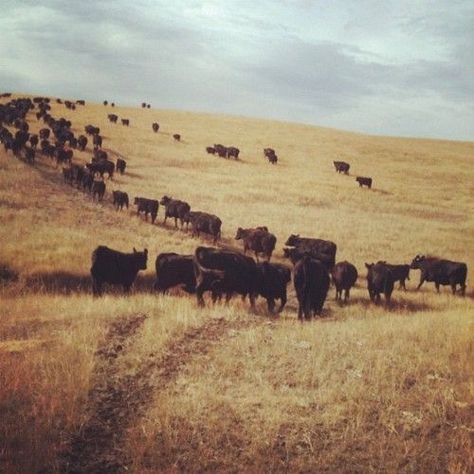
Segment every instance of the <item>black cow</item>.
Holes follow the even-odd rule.
[[[333,162],[336,172],[348,174],[350,168],[350,164],[343,161],[333,161]]]
[[[271,164],[276,164],[278,160],[278,158],[276,154],[274,149],[270,148],[264,148],[264,155],[268,160]]]
[[[71,169],[72,181],[73,182],[75,183],[77,187],[79,187],[82,181],[82,179],[84,175],[84,167],[80,165],[76,164],[71,164],[70,169]]]
[[[406,290],[405,280],[410,280],[409,275],[410,265],[404,264],[389,264],[385,261],[379,261],[376,263],[386,265],[387,267],[391,271],[394,282],[399,281],[399,288]]]
[[[320,261],[305,255],[304,257],[295,264],[294,271],[294,285],[299,305],[298,310],[298,319],[303,320],[303,317],[307,320],[316,315],[320,315],[328,292],[330,281],[328,273],[326,268]]]
[[[86,166],[90,171],[92,174],[99,173],[102,177],[106,172],[109,176],[109,178],[112,178],[114,173],[115,165],[112,161],[108,160],[102,160],[95,162],[91,163],[87,163]]]
[[[117,123],[118,117],[116,114],[108,114],[108,120],[112,123]]]
[[[29,141],[32,148],[36,149],[37,145],[38,145],[39,141],[38,135],[34,134],[32,134],[31,136],[30,134]]]
[[[91,191],[93,200],[95,200],[95,199],[97,195],[97,201],[102,201],[106,188],[105,182],[103,180],[95,179],[94,178],[92,185]]]
[[[83,135],[81,135],[78,137],[77,144],[78,148],[80,151],[84,151],[87,145],[88,141],[87,137]]]
[[[255,296],[263,296],[267,301],[268,310],[273,313],[275,308],[275,299],[280,299],[280,305],[278,312],[282,311],[287,301],[287,285],[291,280],[291,270],[284,265],[266,262],[257,263],[257,283]]]
[[[108,155],[106,151],[104,150],[95,148],[93,152],[92,162],[94,163],[109,159],[108,158]]]
[[[84,129],[87,135],[93,135],[100,134],[100,128],[98,127],[96,127],[90,124],[89,124],[85,126]]]
[[[185,291],[191,294],[195,292],[196,282],[193,260],[193,255],[181,255],[174,253],[162,253],[157,256],[155,264],[156,272],[156,281],[154,287],[158,292],[166,293],[168,289],[179,285],[183,287]]]
[[[113,204],[117,211],[118,209],[122,210],[125,205],[128,210],[129,204],[129,198],[127,193],[126,192],[118,191],[113,191]]]
[[[179,134],[173,134],[173,139],[176,141],[180,141],[181,139],[181,135]]]
[[[254,251],[258,263],[258,254],[260,253],[267,257],[268,262],[270,259],[276,244],[276,239],[275,235],[270,233],[266,227],[264,228],[261,227],[245,229],[239,227],[236,234],[235,239],[238,240],[242,239],[244,246],[244,255],[249,249]]]
[[[344,302],[347,302],[350,294],[350,290],[357,280],[358,274],[356,267],[352,264],[346,261],[339,262],[331,269],[332,280],[336,288],[336,300],[342,300],[342,292],[344,289]]]
[[[123,285],[124,293],[128,293],[139,271],[147,269],[147,258],[148,252],[146,248],[141,252],[137,252],[134,247],[133,253],[123,253],[109,248],[105,246],[99,246],[92,252],[92,265],[90,270],[92,278],[92,289],[95,296],[102,296],[102,287],[104,283]]]
[[[201,231],[202,232],[212,235],[214,244],[216,244],[217,240],[221,238],[221,228],[222,222],[220,218],[214,215],[203,212],[197,212],[191,211],[184,216],[183,221],[187,223],[191,223],[193,229],[192,234],[199,236]]]
[[[156,134],[159,130],[159,124],[155,122],[152,125],[152,129]]]
[[[146,221],[149,213],[151,215],[151,219],[152,225],[155,221],[158,213],[159,201],[141,197],[134,197],[134,203],[137,207],[137,216],[140,212],[145,214],[145,219]]]
[[[215,154],[216,152],[218,156],[223,158],[227,157],[227,147],[226,147],[221,144],[214,144]]]
[[[356,180],[359,184],[359,187],[367,186],[370,189],[372,185],[372,178],[368,177],[357,177]]]
[[[465,295],[467,272],[467,267],[466,263],[446,260],[434,257],[428,257],[421,255],[417,255],[413,260],[409,268],[420,270],[420,282],[417,288],[418,290],[425,281],[434,282],[438,293],[440,285],[451,285],[452,293],[455,294],[457,285],[460,284],[461,294]]]
[[[48,128],[42,128],[41,130],[40,128],[39,135],[40,139],[45,140],[49,139],[50,133],[50,129]]]
[[[122,125],[127,126],[129,126],[130,122],[130,120],[128,119],[121,119],[121,121]]]
[[[210,146],[206,147],[206,152],[209,154],[215,154],[216,152],[215,148]]]
[[[177,220],[180,219],[181,229],[183,226],[184,218],[190,211],[190,205],[186,202],[179,200],[173,199],[165,195],[161,198],[160,204],[165,206],[165,215],[163,223],[165,224],[168,217],[174,218],[175,222],[175,226],[177,229]]]
[[[117,158],[116,166],[116,170],[121,174],[123,175],[125,171],[126,167],[126,161],[121,158]]]
[[[90,193],[92,189],[93,181],[93,177],[89,170],[85,167],[83,175],[81,179],[81,186],[84,191],[88,191]]]
[[[95,148],[101,148],[102,146],[102,140],[103,142],[102,136],[98,134],[94,134],[93,137],[93,144]]]
[[[85,100],[76,100],[76,104],[81,105],[85,106],[83,105],[85,105]]]
[[[240,151],[238,148],[231,146],[227,148],[227,158],[233,158],[236,160],[238,159]]]
[[[334,242],[320,239],[300,237],[299,235],[292,234],[287,240],[285,244],[286,245],[295,247],[295,249],[284,249],[285,257],[288,257],[294,263],[304,256],[310,256],[323,262],[330,271],[335,264],[335,262],[337,247]]]
[[[197,247],[195,251],[194,260],[194,265],[196,281],[196,290],[197,300],[199,305],[204,305],[203,294],[207,291],[211,291],[213,296],[213,301],[223,294],[226,294],[226,300],[228,302],[234,292],[243,296],[249,296],[251,307],[254,308],[255,298],[257,291],[257,269],[255,261],[251,258],[235,252],[206,247]]]
[[[368,290],[371,301],[378,303],[380,302],[380,294],[383,293],[385,297],[385,302],[387,306],[390,302],[391,296],[394,286],[394,281],[392,273],[386,265],[381,263],[371,264],[364,263],[368,271],[367,278],[368,286]]]

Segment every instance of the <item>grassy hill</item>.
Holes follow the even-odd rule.
[[[70,119],[77,136],[88,123],[101,127],[105,150],[127,160],[127,173],[107,182],[106,198],[102,204],[64,183],[60,172],[49,159],[39,157],[33,167],[0,150],[0,264],[17,275],[16,282],[4,277],[0,291],[0,471],[21,472],[107,469],[118,473],[125,465],[133,472],[263,472],[312,471],[345,472],[468,472],[472,467],[473,379],[472,375],[474,232],[473,143],[368,136],[319,127],[225,116],[87,104],[72,111],[52,102],[52,116]],[[331,288],[322,319],[300,325],[292,284],[288,304],[278,319],[270,317],[261,298],[255,314],[237,297],[229,304],[198,308],[195,299],[177,291],[163,297],[152,293],[155,257],[162,252],[192,253],[196,246],[212,242],[175,229],[170,219],[164,227],[161,207],[156,226],[146,222],[132,210],[117,213],[109,203],[112,188],[159,200],[165,194],[188,201],[194,210],[211,211],[223,220],[221,245],[240,248],[234,238],[237,227],[265,225],[278,237],[274,260],[283,263],[283,245],[290,233],[332,240],[338,244],[337,260],[350,260],[359,270],[359,281],[347,306],[337,305]],[[407,292],[395,290],[391,309],[369,303],[364,262],[408,263],[420,252],[468,263],[467,297],[452,296],[447,286],[437,295],[432,283],[415,292],[419,271],[412,271]],[[122,251],[148,247],[150,259],[130,298],[110,293],[101,299],[91,298],[89,276],[91,251],[100,243]],[[241,149],[239,162],[207,155],[204,147],[218,142]],[[263,147],[275,147],[280,161],[274,167],[263,158]],[[333,159],[351,163],[350,176],[335,174]],[[129,128],[107,122],[107,112],[131,119]],[[373,177],[373,190],[360,189],[354,179],[358,175]],[[83,153],[75,151],[75,162],[90,161],[91,146]],[[43,127],[31,113],[28,121],[33,132]],[[160,122],[160,133],[153,133],[151,123]],[[181,133],[182,142],[173,141],[172,134]]]

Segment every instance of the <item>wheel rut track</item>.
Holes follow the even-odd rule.
[[[155,391],[164,389],[174,381],[186,366],[195,356],[207,354],[221,340],[229,335],[230,331],[243,329],[259,323],[255,319],[241,320],[211,319],[199,327],[189,329],[180,337],[171,341],[161,355],[149,353],[133,375],[121,373],[120,358],[132,349],[137,335],[146,319],[146,315],[135,315],[118,319],[111,326],[102,345],[96,352],[97,363],[93,376],[93,385],[88,395],[88,418],[84,425],[68,439],[67,448],[60,460],[60,471],[72,474],[99,473],[109,474],[126,472],[130,461],[127,457],[124,447],[127,430],[137,418],[143,415]]]

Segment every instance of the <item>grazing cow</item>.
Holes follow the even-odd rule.
[[[353,287],[357,280],[358,274],[356,267],[352,264],[346,261],[339,262],[331,269],[332,280],[336,288],[336,301],[342,301],[342,292],[344,289],[344,302],[347,302],[350,294],[350,289]]]
[[[125,171],[126,167],[126,161],[120,158],[118,158],[116,164],[116,170],[121,174],[123,175]]]
[[[95,199],[97,195],[97,201],[102,201],[106,189],[105,182],[100,178],[101,177],[96,175],[93,180],[91,191],[93,200],[95,200]]]
[[[93,135],[93,142],[94,148],[101,148],[102,146],[102,136],[97,134]]]
[[[185,291],[190,294],[195,292],[196,282],[193,260],[193,255],[181,255],[174,253],[162,253],[157,256],[155,264],[156,272],[156,281],[154,286],[155,290],[165,294],[168,290],[168,289],[177,286],[182,286]]]
[[[129,204],[129,198],[127,193],[126,192],[118,191],[113,191],[113,204],[117,211],[118,209],[122,210],[125,205],[128,210]]]
[[[385,261],[379,261],[376,263],[386,265],[389,270],[391,271],[394,282],[399,282],[399,289],[403,288],[406,291],[405,280],[410,280],[409,275],[410,265],[404,264],[399,264],[395,265],[393,264],[389,264]]]
[[[420,282],[417,288],[418,290],[425,281],[434,282],[438,293],[440,285],[451,285],[452,293],[455,294],[457,285],[460,284],[461,294],[465,295],[467,272],[467,267],[466,263],[446,260],[434,257],[428,257],[421,255],[417,255],[413,260],[409,268],[420,270]]]
[[[227,157],[227,147],[226,147],[221,144],[214,144],[215,154],[216,152],[218,156],[223,158]]]
[[[106,100],[104,100],[103,103],[104,106],[108,105],[108,101]]]
[[[238,159],[240,151],[238,148],[232,146],[227,148],[227,158],[233,158],[236,160]]]
[[[173,139],[176,141],[180,141],[181,139],[181,135],[179,134],[173,134]]]
[[[130,120],[128,119],[121,119],[121,121],[122,125],[127,126],[129,126],[130,122]]]
[[[287,285],[291,280],[291,270],[284,265],[266,262],[261,263],[257,263],[257,283],[255,296],[261,296],[266,299],[269,312],[273,313],[275,308],[275,299],[280,299],[280,305],[278,312],[282,311],[287,301]]]
[[[159,124],[155,122],[152,125],[152,129],[156,134],[159,130]]]
[[[137,216],[141,213],[145,213],[145,219],[146,221],[149,213],[151,216],[151,221],[153,225],[155,221],[158,213],[159,204],[158,200],[154,200],[146,198],[140,197],[134,197],[134,203],[137,207]]]
[[[255,261],[251,258],[236,252],[228,251],[207,247],[197,247],[194,256],[194,265],[196,281],[196,292],[198,304],[204,306],[203,293],[211,290],[214,302],[221,294],[226,294],[226,301],[229,301],[234,292],[243,296],[249,296],[251,307],[254,308],[255,298],[257,291],[257,269]]]
[[[337,247],[335,243],[321,239],[307,238],[301,237],[292,233],[284,245],[292,246],[296,249],[284,249],[285,257],[288,257],[294,263],[305,255],[307,255],[319,260],[324,263],[329,270],[331,270],[335,263]]]
[[[356,180],[359,184],[359,187],[367,186],[370,190],[371,189],[372,183],[372,178],[368,177],[357,177]]]
[[[235,239],[238,240],[242,239],[244,246],[244,255],[249,249],[254,251],[258,263],[258,254],[260,253],[267,257],[268,262],[270,259],[276,244],[276,237],[263,227],[244,229],[239,227],[236,234]]]
[[[85,105],[85,100],[76,100],[76,104],[81,105],[85,106],[83,105]]]
[[[115,107],[115,103],[113,101],[111,104],[111,107]]]
[[[333,162],[336,172],[348,174],[350,168],[350,164],[347,163],[343,161],[333,161]]]
[[[80,135],[78,138],[77,142],[77,146],[80,151],[84,151],[87,145],[88,141],[87,137],[83,135]]]
[[[118,117],[116,114],[108,114],[108,120],[112,123],[117,123]]]
[[[278,158],[276,154],[274,149],[270,148],[264,148],[264,155],[268,160],[271,164],[276,164],[278,160]]]
[[[88,191],[90,193],[92,189],[93,181],[93,177],[91,173],[88,168],[85,168],[81,180],[81,186],[84,191]]]
[[[365,265],[368,270],[367,278],[368,286],[368,290],[371,301],[378,303],[380,302],[380,294],[383,293],[385,297],[385,302],[387,306],[390,302],[391,295],[394,287],[394,280],[391,272],[387,266],[379,263],[373,264],[369,264],[365,263]]]
[[[181,230],[183,228],[184,218],[190,211],[190,205],[186,202],[179,200],[173,199],[165,195],[162,198],[160,202],[161,205],[165,206],[165,215],[164,219],[163,224],[165,224],[168,217],[174,218],[175,222],[175,228],[177,228],[177,221],[179,218],[181,226]]]
[[[197,212],[191,211],[186,214],[182,220],[188,224],[191,223],[192,227],[192,235],[200,236],[200,232],[203,232],[212,235],[214,244],[216,244],[217,240],[221,238],[221,228],[222,222],[220,218],[214,215],[203,212]]]
[[[215,154],[216,152],[215,148],[210,146],[206,147],[206,152],[209,154]]]
[[[72,159],[73,155],[73,150],[71,149],[66,149],[57,146],[54,152],[54,156],[56,160],[56,166],[60,164],[62,164],[66,163],[71,164]]]
[[[99,246],[92,252],[92,265],[90,270],[92,278],[92,288],[94,296],[98,296],[102,295],[102,287],[104,283],[122,285],[125,293],[128,293],[139,271],[147,269],[147,258],[148,252],[146,248],[141,252],[137,252],[134,247],[133,253],[123,253],[109,248],[105,246]]]
[[[320,315],[328,292],[330,282],[327,270],[321,262],[308,256],[305,256],[295,264],[294,271],[294,285],[299,305],[298,310],[298,319],[303,320],[303,317],[307,320],[316,315]]]

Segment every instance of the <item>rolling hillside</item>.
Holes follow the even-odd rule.
[[[39,156],[33,166],[0,149],[0,298],[0,472],[122,472],[196,472],[468,472],[472,468],[473,374],[472,370],[474,234],[473,143],[368,136],[312,126],[226,116],[88,104],[72,111],[52,101],[52,116],[70,119],[77,136],[89,123],[100,127],[109,156],[127,160],[127,173],[108,181],[104,203],[94,203],[90,196],[64,183],[61,172],[49,158]],[[199,244],[211,245],[211,239],[176,230],[171,219],[164,226],[161,206],[155,226],[136,216],[135,208],[116,213],[111,204],[111,189],[156,199],[166,195],[189,201],[193,210],[209,211],[223,219],[221,246],[242,249],[234,238],[237,227],[267,226],[279,239],[272,261],[289,264],[283,257],[284,242],[291,233],[331,240],[338,244],[337,260],[348,260],[358,267],[359,279],[347,306],[336,305],[331,287],[322,319],[300,325],[296,317],[297,303],[290,283],[288,304],[278,318],[268,315],[260,297],[255,315],[241,299],[200,309],[193,298],[178,290],[163,296],[152,293],[155,257],[162,252],[192,253]],[[407,291],[394,290],[391,308],[371,304],[367,294],[364,262],[409,263],[420,252],[468,263],[467,297],[452,296],[447,286],[438,295],[430,282],[415,292],[419,271],[412,270]],[[132,296],[110,293],[98,300],[90,297],[90,254],[100,244],[124,251],[149,248],[148,269],[140,274]],[[218,142],[241,149],[238,162],[206,154],[205,147]],[[332,162],[339,159],[351,163],[349,177],[335,172]],[[263,147],[275,148],[280,162],[272,167],[263,156]],[[357,175],[373,177],[373,189],[360,188],[354,180]],[[130,119],[130,127],[107,122],[108,112]],[[74,162],[90,161],[91,145],[83,152],[74,151]],[[29,113],[30,132],[44,127]],[[150,127],[155,120],[161,125],[157,134]],[[181,142],[173,141],[172,134],[181,133]]]

